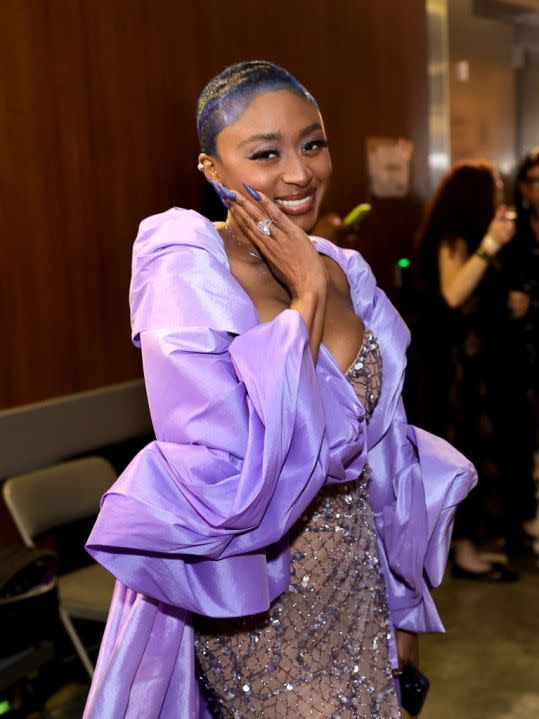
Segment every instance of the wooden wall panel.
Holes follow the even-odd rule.
[[[415,141],[414,193],[422,195],[426,187],[427,99],[424,2],[417,0],[402,3],[398,0],[275,0],[271,3],[240,0],[108,0],[1,0],[0,25],[4,30],[0,61],[0,219],[2,227],[0,318],[4,338],[0,360],[0,408],[130,379],[140,374],[140,360],[130,343],[127,299],[131,247],[140,219],[175,204],[200,208],[205,188],[196,167],[197,146],[194,119],[195,100],[203,84],[228,63],[260,56],[281,63],[292,71],[318,96],[332,143],[335,177],[327,205],[342,212],[367,195],[364,139],[369,135],[409,136]],[[378,221],[373,214],[363,250],[383,279],[386,272],[387,243],[393,243],[394,230],[386,229],[380,212]],[[399,203],[391,206],[393,228],[399,225]],[[408,232],[406,213],[402,211],[403,229]]]

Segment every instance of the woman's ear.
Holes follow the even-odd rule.
[[[211,182],[219,181],[219,176],[214,158],[213,158],[205,153],[200,153],[198,159],[198,163],[197,167],[205,176],[207,180]]]

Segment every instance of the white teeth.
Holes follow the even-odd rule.
[[[299,200],[293,200],[275,199],[275,203],[279,206],[286,208],[296,208],[301,207],[308,204],[312,201],[313,195],[308,196]]]

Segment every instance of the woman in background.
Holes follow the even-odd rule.
[[[488,563],[477,551],[477,542],[487,531],[487,507],[493,500],[493,487],[498,491],[498,512],[503,517],[501,531],[509,546],[522,531],[515,483],[519,480],[512,471],[513,449],[507,442],[509,423],[519,428],[522,418],[512,413],[514,385],[514,352],[508,341],[513,304],[517,307],[520,298],[509,294],[499,252],[514,236],[514,219],[502,203],[502,184],[496,171],[485,161],[458,163],[444,178],[427,212],[418,236],[420,278],[423,290],[417,341],[424,361],[423,384],[423,402],[425,422],[428,428],[447,437],[474,462],[479,474],[479,484],[457,510],[454,532],[454,575],[461,578],[492,581],[514,580],[518,576],[505,565]]]

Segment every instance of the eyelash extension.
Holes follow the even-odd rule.
[[[269,149],[260,150],[249,156],[248,159],[253,160],[262,160],[275,159],[266,157],[271,154],[279,157],[279,151],[275,148],[267,148]],[[304,150],[309,149],[313,146],[318,146],[319,150],[328,147],[328,141],[324,138],[316,140],[312,140],[305,144],[302,149]]]
[[[326,138],[321,138],[317,140],[312,140],[305,144],[303,149],[306,149],[310,147],[308,146],[316,145],[321,149],[328,147],[329,144]]]
[[[270,154],[279,155],[278,149],[271,148],[270,149],[266,149],[256,152],[252,155],[250,155],[248,159],[252,160],[263,159],[268,159],[266,156]]]

